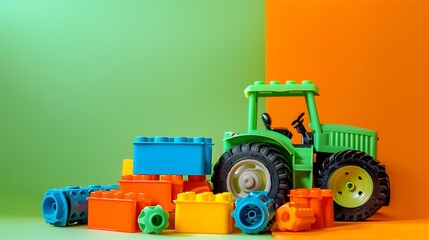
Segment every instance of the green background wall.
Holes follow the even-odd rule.
[[[264,25],[264,1],[233,0],[207,1],[192,0],[58,1],[40,1],[0,0],[0,132],[1,163],[0,170],[1,182],[0,209],[1,215],[20,214],[32,214],[40,216],[40,206],[43,194],[48,188],[63,187],[70,185],[107,184],[115,183],[120,177],[122,158],[132,158],[132,141],[138,135],[197,136],[210,136],[214,138],[215,146],[213,157],[214,162],[221,153],[221,140],[224,132],[230,130],[245,130],[247,107],[243,92],[245,85],[265,78]]]

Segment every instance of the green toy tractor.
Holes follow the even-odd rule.
[[[319,187],[325,189],[332,189],[334,195],[334,212],[335,220],[342,221],[360,221],[369,218],[383,206],[389,205],[390,199],[390,186],[389,179],[384,166],[376,160],[377,148],[377,132],[357,127],[341,125],[320,123],[314,97],[318,95],[318,88],[310,81],[304,80],[300,85],[293,81],[287,81],[285,85],[277,81],[273,81],[267,84],[261,81],[256,82],[245,89],[245,95],[249,99],[248,130],[244,133],[226,132],[224,140],[224,152],[214,167],[212,179],[214,193],[230,191],[236,197],[243,197],[253,191],[264,190],[280,205],[287,201],[290,189]],[[302,144],[293,144],[291,140],[292,134],[289,130],[272,128],[270,116],[266,113],[262,114],[262,119],[265,125],[266,130],[257,130],[257,117],[258,100],[262,97],[305,97],[310,122],[309,127],[312,131],[307,131],[303,124],[304,113],[300,114],[291,124],[302,137]]]

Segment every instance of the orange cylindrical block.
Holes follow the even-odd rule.
[[[324,224],[324,212],[322,207],[322,203],[321,190],[318,188],[314,188],[309,191],[309,207],[313,209],[314,213],[314,216],[316,220],[312,225],[313,230],[314,229],[323,228]]]
[[[334,222],[334,211],[333,196],[334,196],[331,189],[323,189],[321,193],[322,197],[322,206],[324,214],[324,227],[332,227],[335,225]]]
[[[306,207],[309,207],[309,200],[308,195],[309,197],[309,191],[308,189],[300,188],[298,189],[294,189],[290,190],[290,195],[289,193],[290,198],[290,202],[293,202],[298,204],[302,204]]]

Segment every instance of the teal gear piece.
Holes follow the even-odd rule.
[[[236,207],[232,215],[235,221],[236,226],[245,234],[257,234],[261,233],[270,229],[274,221],[276,206],[273,199],[269,198],[267,192],[263,191],[254,191],[245,197],[236,200],[235,207]]]

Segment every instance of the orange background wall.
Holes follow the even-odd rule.
[[[317,98],[319,115],[322,123],[334,123],[354,125],[376,130],[379,134],[378,159],[386,165],[391,182],[392,196],[390,207],[382,209],[379,215],[385,214],[388,219],[415,219],[429,216],[428,186],[429,178],[428,138],[429,108],[429,16],[429,1],[403,0],[367,0],[351,1],[333,0],[329,1],[311,0],[266,0],[266,79],[279,81],[310,79],[319,87],[321,96]],[[268,100],[267,110],[272,116],[274,126],[285,126],[292,128],[290,123],[301,112],[305,110],[302,99],[298,102],[287,99]],[[294,133],[295,141],[300,139],[299,133]]]

